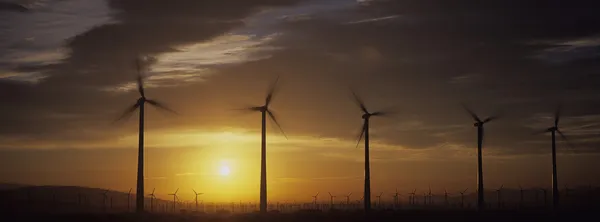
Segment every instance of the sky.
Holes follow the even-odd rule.
[[[372,193],[431,189],[436,192],[476,189],[476,127],[460,104],[466,104],[482,117],[500,114],[501,118],[486,125],[483,157],[485,187],[551,187],[551,137],[534,133],[552,126],[555,108],[562,103],[560,127],[571,143],[557,138],[559,186],[600,185],[595,169],[600,168],[600,62],[600,17],[597,0],[556,1],[500,0],[479,1],[411,0],[203,0],[46,0],[16,1],[0,0],[0,176],[0,182],[39,185],[75,185],[126,191],[135,186],[137,143],[137,114],[125,121],[114,121],[137,100],[135,58],[144,54],[146,95],[177,111],[177,115],[149,107],[146,113],[146,189],[156,188],[160,198],[180,187],[182,198],[193,199],[192,189],[205,193],[205,201],[258,201],[260,150],[260,113],[240,112],[240,108],[262,105],[270,84],[279,76],[278,89],[271,106],[288,139],[269,121],[267,153],[269,199],[278,201],[309,200],[314,193],[362,194],[364,149],[356,144],[362,123],[361,112],[352,99],[350,89],[357,92],[371,111],[393,111],[393,115],[372,119],[370,126]]]

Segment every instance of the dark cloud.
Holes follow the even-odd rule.
[[[407,0],[403,1],[373,1],[363,6],[336,11],[333,16],[305,16],[301,19],[286,20],[275,30],[284,33],[271,45],[282,49],[271,54],[269,58],[233,66],[221,67],[203,84],[166,89],[160,88],[150,90],[152,94],[172,102],[185,113],[193,114],[184,119],[162,120],[157,125],[162,127],[193,122],[255,128],[254,117],[229,117],[223,110],[262,101],[267,81],[282,73],[282,91],[273,104],[287,132],[293,134],[354,139],[360,126],[360,112],[352,103],[348,94],[348,85],[357,88],[372,110],[397,105],[400,110],[397,117],[373,120],[374,138],[410,148],[429,148],[448,143],[475,146],[475,132],[470,118],[458,105],[464,101],[484,117],[503,110],[506,115],[486,128],[486,143],[500,152],[511,153],[526,146],[535,147],[526,151],[547,149],[541,138],[531,136],[533,119],[539,113],[550,113],[560,101],[566,106],[565,115],[572,118],[600,113],[599,84],[598,45],[593,43],[600,33],[597,1],[527,1],[505,0],[479,1]],[[114,107],[124,107],[135,100],[133,94],[126,96],[108,93],[99,89],[129,82],[133,78],[132,58],[140,54],[158,55],[176,50],[176,46],[208,40],[243,25],[242,19],[265,7],[292,5],[295,1],[262,0],[258,1],[143,1],[124,0],[108,2],[119,22],[99,26],[68,40],[69,56],[62,63],[42,68],[50,76],[38,85],[15,85],[11,83],[0,89],[2,101],[13,106],[1,118],[12,127],[3,126],[2,132],[42,132],[54,129],[63,122],[42,117],[41,113],[87,114],[74,122],[74,127],[104,124],[117,114]],[[594,135],[578,135],[574,139],[586,141],[582,147],[592,147],[596,143],[586,140]],[[569,57],[558,63],[548,57]],[[406,122],[416,120],[421,124],[407,126]],[[588,124],[596,120],[585,119],[578,123]]]

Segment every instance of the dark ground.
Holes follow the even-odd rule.
[[[558,212],[548,211],[538,211],[534,210],[524,211],[488,211],[484,212],[451,210],[453,211],[384,211],[374,212],[367,216],[362,212],[332,212],[328,213],[314,212],[280,213],[270,213],[266,215],[254,214],[221,215],[213,214],[180,215],[166,214],[148,214],[144,215],[128,214],[39,214],[5,213],[0,217],[0,221],[59,221],[63,222],[76,221],[98,222],[143,221],[158,221],[162,222],[177,221],[245,221],[251,222],[266,221],[378,221],[547,221],[600,221],[597,210],[594,209],[565,211]]]

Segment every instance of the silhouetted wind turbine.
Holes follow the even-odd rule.
[[[467,190],[468,190],[468,188],[464,190],[465,191],[460,192],[461,196],[461,208],[464,208],[464,195]]]
[[[501,192],[503,188],[503,186],[502,184],[500,188],[496,190],[497,194],[497,207],[500,208],[501,208],[502,202],[501,196]]]
[[[312,196],[313,198],[313,203],[316,208],[317,203],[317,199],[320,192],[316,192],[318,193],[314,196]]]
[[[399,200],[400,192],[399,194],[397,187],[393,196],[392,194],[392,196],[394,199],[394,208],[397,207],[398,203],[399,205]]]
[[[175,211],[176,205],[178,197],[177,198],[177,193],[179,189],[179,187],[174,193],[170,194],[167,195],[172,195],[173,197],[173,207],[172,209],[174,213]]]
[[[195,207],[197,212],[198,208],[198,196],[204,194],[202,193],[198,193],[193,189],[192,189],[195,194]]]
[[[482,160],[482,150],[484,134],[484,124],[489,122],[498,118],[498,116],[491,116],[483,120],[482,120],[471,110],[467,106],[463,104],[463,108],[468,112],[475,121],[474,125],[478,130],[478,141],[477,139],[478,146],[477,150],[478,166],[478,172],[477,176],[478,180],[478,209],[482,210],[485,206],[483,177]]]
[[[413,192],[407,194],[411,195],[409,197],[409,204],[414,204],[415,202],[416,189],[414,189]]]
[[[428,195],[428,201],[431,206],[433,204],[432,197],[431,187],[429,185],[429,189],[427,197]]]
[[[352,192],[351,192],[347,195],[346,196],[346,201],[347,199],[346,204],[349,205],[350,203],[350,197],[352,194]]]
[[[128,190],[127,199],[127,211],[130,212],[130,200],[132,189],[131,187],[129,191]]]
[[[380,209],[381,207],[381,198],[383,194],[383,192],[381,192],[380,195],[376,196],[378,200],[378,204],[377,204]]]
[[[149,193],[150,199],[150,208],[151,206],[150,212],[153,212],[153,206],[154,200],[156,197],[154,193],[155,193],[155,187],[150,195]]]
[[[107,193],[110,191],[106,190],[102,193],[103,199],[103,211],[106,211],[106,204],[108,197]]]
[[[524,204],[524,191],[521,185],[519,185],[520,193],[520,204],[522,208]]]
[[[333,195],[329,192],[328,192],[330,196],[330,204],[331,206],[329,207],[333,208],[334,206],[334,200],[336,196]]]
[[[364,210],[368,212],[371,208],[371,201],[370,178],[370,169],[369,146],[369,121],[371,117],[378,116],[383,116],[388,114],[380,111],[378,112],[369,112],[364,103],[358,96],[355,92],[352,91],[355,101],[360,108],[363,113],[362,118],[364,120],[362,128],[358,140],[356,147],[357,148],[364,135],[365,157],[365,168],[364,191]]]
[[[140,61],[139,57],[136,61],[136,65],[138,74],[137,79],[137,85],[140,96],[137,101],[122,114],[122,116],[117,119],[117,121],[121,120],[132,115],[135,110],[139,109],[139,132],[138,157],[137,176],[136,199],[136,212],[140,213],[144,211],[144,112],[145,104],[147,103],[155,107],[174,113],[177,113],[161,103],[157,101],[146,98],[144,90],[142,73]]]
[[[262,116],[261,127],[261,168],[260,191],[260,213],[267,213],[267,195],[266,162],[266,128],[267,114],[270,118],[277,126],[286,139],[288,139],[272,111],[269,109],[269,105],[271,104],[276,88],[279,77],[278,77],[271,86],[266,97],[264,106],[251,107],[245,108],[245,110],[252,111],[256,111],[261,112]]]
[[[449,194],[445,188],[444,193],[444,200],[446,205],[449,205],[448,198],[448,194]]]
[[[539,189],[543,192],[544,200],[544,206],[547,207],[547,189],[543,188],[541,188]]]
[[[559,191],[557,178],[557,174],[556,151],[556,132],[570,145],[570,143],[566,136],[559,130],[558,125],[560,118],[561,108],[560,104],[556,110],[554,118],[554,126],[539,132],[536,134],[550,132],[552,140],[552,189],[553,207],[555,208],[559,206]]]

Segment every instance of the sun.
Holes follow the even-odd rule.
[[[219,169],[219,174],[222,176],[228,176],[231,172],[230,168],[227,166],[221,166]]]

